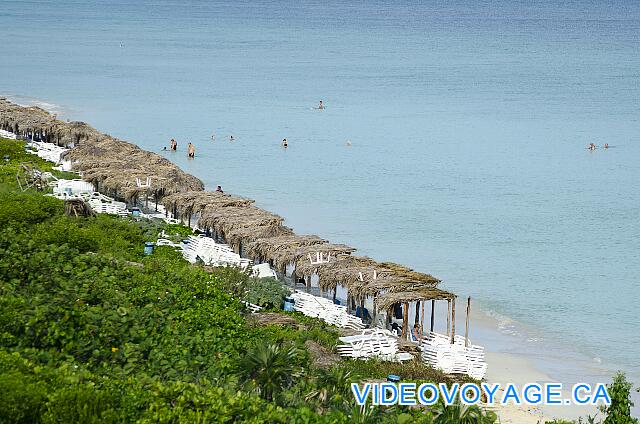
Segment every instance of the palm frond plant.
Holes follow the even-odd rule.
[[[240,362],[240,375],[246,384],[252,388],[265,400],[271,401],[279,394],[291,386],[296,378],[300,375],[300,368],[297,364],[299,355],[295,347],[288,348],[270,343],[260,343],[251,348]]]

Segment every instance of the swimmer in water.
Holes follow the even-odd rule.
[[[606,149],[610,148],[609,147],[608,143],[605,143],[604,148]]]
[[[176,140],[172,138],[170,144],[170,148],[172,151],[176,151],[177,149],[177,144]]]
[[[321,110],[325,108],[322,100],[320,100],[317,109]]]
[[[232,135],[230,135],[229,140],[230,142],[234,142],[235,140],[234,136]]]
[[[287,148],[288,146],[288,142],[286,138],[285,137],[282,141],[282,146],[283,148]]]
[[[211,136],[211,141],[214,142],[215,142],[215,133],[212,133]]]
[[[346,145],[350,147],[351,145],[352,147],[352,143],[351,140],[347,140]]]

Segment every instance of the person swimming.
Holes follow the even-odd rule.
[[[285,137],[282,141],[282,147],[287,148],[288,146],[288,142],[286,138]]]
[[[608,143],[605,143],[604,148],[606,149],[610,148],[609,147]]]
[[[322,100],[320,100],[317,109],[321,110],[325,108],[325,107]]]
[[[587,149],[592,151],[596,150],[596,145],[594,143],[590,143]]]
[[[351,145],[352,147],[352,143],[351,140],[347,140],[346,145],[350,147]]]
[[[214,142],[215,142],[215,137],[216,139],[215,133],[212,133],[211,136],[211,141]]]
[[[234,136],[232,134],[231,136],[230,134],[229,139],[230,142],[234,142],[235,140]]]
[[[195,149],[194,145],[190,142],[188,144],[188,157],[193,159],[195,156]]]

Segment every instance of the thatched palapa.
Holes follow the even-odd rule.
[[[0,98],[0,128],[34,140],[54,143],[71,149],[64,157],[72,162],[73,169],[79,171],[84,179],[97,185],[100,190],[116,197],[123,197],[129,201],[137,196],[152,194],[157,198],[164,195],[185,191],[204,191],[204,184],[197,178],[183,171],[177,166],[162,156],[141,149],[137,146],[102,133],[84,122],[66,122],[59,120],[43,109],[36,107],[23,107]],[[148,177],[151,178],[151,187],[138,187],[136,177],[145,182]]]
[[[425,288],[417,290],[396,292],[390,292],[382,294],[375,299],[375,305],[379,311],[387,310],[395,304],[409,303],[417,301],[432,300],[453,300],[457,297],[452,293],[435,288]]]
[[[224,207],[234,206],[237,207],[243,207],[251,205],[254,201],[250,199],[234,196],[225,193],[204,191],[189,191],[172,194],[163,198],[161,204],[169,211],[177,210],[185,216],[202,213],[207,206]]]
[[[243,207],[237,206],[220,207],[215,205],[207,205],[202,212],[198,224],[200,227],[210,229],[223,236],[230,245],[238,250],[241,245],[260,238],[287,235],[292,235],[293,231],[289,228],[282,225],[284,220],[282,217],[256,207],[252,205]]]

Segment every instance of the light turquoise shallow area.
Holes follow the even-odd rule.
[[[359,247],[361,253],[402,263],[443,278],[445,288],[476,298],[485,310],[515,320],[512,350],[526,350],[543,359],[554,352],[566,362],[552,364],[565,372],[580,358],[593,366],[626,370],[639,379],[640,177],[640,3],[633,1],[568,1],[562,2],[494,1],[221,1],[69,1],[0,0],[0,94],[31,97],[60,105],[63,116],[85,120],[100,129],[158,152],[174,136],[183,150],[167,156],[206,182],[256,199],[261,206],[284,215],[291,227]],[[188,162],[184,148],[189,140],[197,146],[197,159]],[[589,142],[612,145],[610,150],[586,151]],[[328,107],[323,112],[311,109],[322,98]],[[222,140],[232,133],[239,140],[232,144]],[[289,150],[279,147],[283,137],[289,138]],[[219,140],[209,141],[214,130]]]

